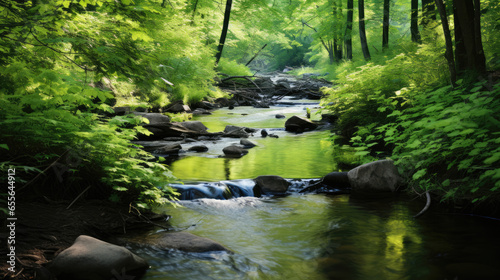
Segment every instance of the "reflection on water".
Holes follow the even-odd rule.
[[[421,205],[414,205],[403,199],[388,199],[381,201],[363,201],[355,200],[346,195],[335,196],[315,195],[293,195],[279,198],[264,198],[244,197],[228,200],[203,199],[181,202],[184,207],[168,207],[161,210],[173,216],[173,225],[197,235],[216,240],[232,250],[234,254],[221,253],[191,254],[174,251],[159,251],[143,248],[134,250],[140,255],[148,259],[152,267],[144,279],[301,279],[456,279],[499,279],[500,273],[497,268],[500,258],[500,222],[472,217],[429,213],[417,220],[411,218]]]
[[[289,107],[275,107],[268,109],[257,109],[250,107],[238,107],[233,110],[223,109],[215,111],[213,115],[199,117],[195,119],[201,121],[213,132],[223,131],[227,124],[261,129],[265,128],[271,133],[278,135],[278,139],[269,137],[265,138],[261,137],[259,132],[247,139],[257,144],[255,148],[249,149],[249,153],[241,158],[218,158],[222,153],[223,148],[232,144],[239,144],[240,139],[226,138],[211,147],[208,152],[200,154],[191,154],[172,163],[169,168],[177,178],[182,180],[201,181],[215,181],[254,178],[260,175],[276,175],[286,178],[318,178],[338,169],[332,155],[333,148],[328,138],[330,131],[314,131],[301,134],[295,134],[284,131],[284,122],[293,115],[305,116],[305,107],[314,107],[304,105]],[[282,114],[288,117],[284,119],[274,118],[276,114]],[[317,119],[318,115],[312,115]]]

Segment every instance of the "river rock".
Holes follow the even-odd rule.
[[[176,103],[168,108],[167,111],[172,113],[176,113],[191,112],[191,108],[187,105],[182,104],[180,103]]]
[[[149,120],[149,125],[153,125],[166,123],[170,123],[170,118],[167,116],[160,113],[148,113],[138,112],[134,112],[135,115],[143,117]]]
[[[154,151],[155,154],[162,155],[177,155],[182,148],[180,144],[174,144],[170,145],[166,145],[162,147],[155,150]]]
[[[263,129],[261,131],[261,136],[263,137],[267,137],[268,135],[268,134],[267,130]]]
[[[285,123],[285,130],[287,131],[300,133],[301,132],[312,130],[316,129],[318,125],[312,122],[311,120],[296,116],[292,116],[292,117],[288,119]]]
[[[395,192],[397,188],[403,181],[393,161],[389,160],[379,160],[356,167],[348,172],[348,176],[352,191],[353,194],[365,194],[381,192]]]
[[[223,149],[223,153],[228,157],[241,157],[246,154],[248,153],[248,151],[241,147],[232,145],[224,148]]]
[[[219,243],[210,239],[202,237],[197,236],[193,234],[186,232],[163,232],[165,233],[155,234],[147,237],[146,243],[154,246],[160,248],[174,249],[189,252],[195,252],[200,253],[205,252],[222,251],[231,252],[230,250]]]
[[[275,118],[280,119],[286,118],[286,116],[282,114],[277,114],[276,113]]]
[[[203,133],[207,132],[208,129],[202,122],[198,121],[187,121],[185,122],[178,122],[177,124],[181,125],[181,126],[186,128],[192,131],[199,133]]]
[[[212,113],[205,109],[201,108],[199,108],[195,109],[192,113],[194,115],[211,115]]]
[[[60,280],[68,279],[77,280],[108,280],[120,275],[126,275],[130,278],[141,277],[149,267],[148,263],[144,260],[123,247],[108,243],[86,235],[80,235],[75,241],[73,245],[60,253],[48,266],[49,271]]]
[[[341,188],[349,188],[350,184],[348,176],[348,172],[332,172],[323,177],[323,184],[324,184],[330,187]]]
[[[255,132],[258,130],[252,128],[235,126],[231,125],[227,125],[224,130],[224,136],[229,137],[243,138],[247,138],[251,135],[250,134]]]
[[[196,103],[191,107],[198,109],[198,108],[208,110],[213,109],[217,107],[216,105],[207,101],[201,101]]]
[[[209,150],[207,146],[203,145],[195,145],[197,146],[193,146],[188,149],[188,151],[195,152],[205,152]]]
[[[241,145],[243,145],[243,147],[249,149],[247,148],[252,148],[256,146],[256,144],[246,139],[241,139],[240,142]]]
[[[263,175],[265,176],[260,176],[255,179],[256,184],[254,188],[254,192],[255,196],[260,196],[263,194],[269,194],[273,195],[278,194],[282,194],[286,193],[290,185],[290,183],[285,179],[281,177],[272,175]]]

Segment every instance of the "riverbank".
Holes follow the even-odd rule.
[[[149,212],[143,212],[139,213],[128,205],[118,204],[103,200],[83,200],[68,207],[70,201],[23,200],[20,196],[17,209],[16,244],[15,248],[16,260],[15,273],[7,270],[11,266],[3,261],[0,267],[0,279],[4,280],[11,279],[20,280],[37,279],[46,273],[44,266],[62,251],[72,245],[76,238],[80,235],[89,235],[108,242],[114,242],[120,236],[139,230],[143,232],[157,225],[166,226],[166,217]],[[2,243],[6,244],[5,240],[7,236],[2,234]],[[2,251],[2,255],[7,256],[7,252]]]

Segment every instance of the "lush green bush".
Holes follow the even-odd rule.
[[[401,93],[417,88],[432,87],[441,84],[445,81],[446,75],[436,75],[432,73],[446,73],[446,63],[443,57],[439,56],[432,45],[419,45],[417,52],[400,53],[389,59],[374,59],[375,62],[368,63],[353,69],[350,61],[342,65],[343,73],[335,73],[337,78],[333,87],[323,89],[327,96],[323,101],[326,108],[339,116],[338,129],[348,141],[360,127],[379,122],[383,123],[387,122],[386,117],[390,112],[378,110],[383,105],[403,97]]]
[[[231,76],[252,76],[253,74],[250,70],[249,68],[242,64],[240,64],[235,61],[222,58],[216,68],[219,73],[222,73]]]
[[[500,121],[496,118],[500,113],[500,83],[488,89],[484,83],[477,83],[472,88],[465,85],[455,90],[448,86],[425,92],[415,93],[412,99],[411,105],[398,111],[397,107],[403,99],[379,108],[380,111],[389,110],[393,112],[387,116],[390,121],[385,124],[370,128],[373,133],[359,133],[354,140],[366,147],[381,140],[394,148],[392,157],[398,165],[411,175],[411,185],[421,192],[429,190],[441,193],[444,199],[451,198],[465,198],[474,202],[489,198],[500,199]]]
[[[168,170],[161,164],[154,161],[150,155],[130,143],[138,133],[150,133],[139,125],[143,120],[132,117],[115,117],[111,119],[104,119],[95,112],[110,112],[111,108],[103,102],[113,97],[110,93],[84,84],[77,77],[70,75],[62,75],[59,71],[43,69],[35,72],[34,67],[22,62],[16,62],[6,66],[0,70],[0,79],[10,86],[0,90],[0,128],[2,132],[0,139],[5,157],[0,165],[3,176],[12,165],[18,169],[20,183],[26,183],[35,177],[45,168],[43,178],[28,187],[39,190],[44,188],[44,195],[68,198],[75,196],[87,186],[92,186],[94,193],[107,195],[110,199],[125,202],[136,202],[138,206],[144,207],[157,203],[163,203],[174,194],[173,190],[164,186],[173,179]]]

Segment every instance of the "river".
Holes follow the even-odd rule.
[[[500,221],[482,217],[451,214],[434,208],[418,219],[413,218],[423,205],[423,201],[411,199],[401,195],[380,199],[358,199],[345,195],[305,194],[296,193],[283,197],[241,197],[224,200],[206,198],[179,202],[181,207],[166,206],[157,210],[172,216],[171,223],[174,228],[212,239],[222,244],[235,253],[194,253],[129,246],[139,255],[148,260],[151,266],[144,279],[148,280],[185,279],[319,279],[500,279]],[[333,148],[327,140],[328,130],[293,134],[283,131],[284,119],[275,119],[276,114],[305,116],[305,107],[316,109],[316,105],[303,100],[298,106],[274,106],[268,109],[237,107],[233,110],[223,109],[215,111],[213,115],[198,117],[212,132],[221,131],[227,124],[257,128],[264,128],[280,138],[261,137],[257,132],[250,140],[257,144],[247,155],[237,159],[218,158],[224,145],[239,142],[239,138],[213,144],[208,152],[200,154],[186,154],[169,167],[178,178],[191,184],[229,180],[237,184],[261,175],[277,175],[291,179],[319,178],[339,168],[332,158]]]

